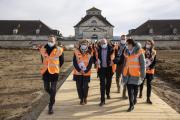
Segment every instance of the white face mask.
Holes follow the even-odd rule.
[[[126,44],[126,40],[121,40],[120,43],[122,44]]]
[[[53,47],[55,44],[56,43],[48,42],[48,46],[51,47]]]
[[[107,48],[107,43],[100,46],[103,48]]]
[[[146,45],[146,48],[149,49],[151,48],[151,45]]]
[[[83,52],[83,53],[87,51],[88,49],[87,45],[81,45],[80,48],[81,52]]]

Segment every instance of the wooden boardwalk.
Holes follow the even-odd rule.
[[[79,105],[79,100],[77,96],[77,93],[75,83],[72,79],[72,74],[70,75],[62,86],[57,93],[56,99],[56,103],[54,109],[54,113],[53,115],[49,115],[47,114],[48,108],[46,107],[41,114],[38,119],[39,120],[62,120],[66,119],[71,120],[180,120],[180,114],[179,114],[163,101],[156,95],[152,93],[152,97],[153,105],[149,105],[145,103],[145,96],[146,90],[144,90],[144,98],[140,99],[139,99],[134,111],[132,112],[126,112],[129,106],[128,105],[128,100],[124,100],[121,98],[121,94],[117,93],[116,92],[116,88],[115,79],[113,79],[113,81],[111,89],[111,98],[110,100],[106,100],[106,105],[102,107],[99,107],[100,92],[99,87],[99,81],[96,77],[95,69],[94,71],[93,69],[92,79],[90,83],[88,102],[88,104],[83,106]]]

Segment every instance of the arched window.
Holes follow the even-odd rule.
[[[92,20],[91,22],[93,26],[97,25],[97,21],[96,20]]]
[[[153,34],[154,32],[153,28],[150,28],[149,30],[149,34]]]
[[[96,40],[98,39],[98,35],[94,34],[91,36],[91,39]]]
[[[173,34],[176,35],[178,31],[178,29],[176,28],[173,29]]]
[[[36,29],[36,33],[37,35],[40,34],[40,29]]]
[[[18,29],[16,27],[14,30],[13,28],[13,33],[14,35],[18,34]]]

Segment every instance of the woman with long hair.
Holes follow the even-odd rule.
[[[140,86],[140,92],[139,97],[142,98],[142,93],[143,89],[144,81],[147,80],[147,102],[148,104],[152,104],[152,101],[150,99],[151,95],[151,91],[152,87],[151,88],[151,83],[154,78],[155,69],[156,61],[156,50],[154,48],[154,42],[153,40],[149,40],[147,41],[146,42],[144,48],[145,53],[146,65],[146,75],[145,79],[141,85]]]

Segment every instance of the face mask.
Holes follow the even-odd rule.
[[[82,53],[86,52],[88,47],[85,45],[81,45],[80,48],[81,52],[84,52]]]
[[[100,46],[103,48],[107,48],[107,43]]]
[[[146,48],[149,49],[151,48],[151,45],[146,45]]]
[[[51,47],[53,47],[55,44],[51,42],[48,42],[48,46]]]
[[[125,44],[126,42],[126,40],[121,40],[120,42],[121,44]]]

